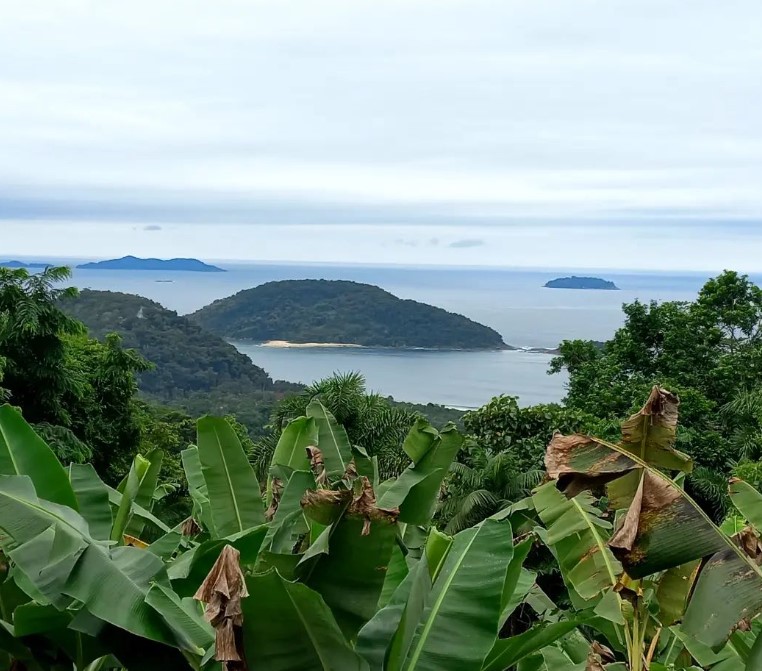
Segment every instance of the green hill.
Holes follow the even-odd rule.
[[[507,349],[500,334],[463,316],[411,300],[403,300],[378,287],[349,281],[307,280],[286,280],[267,283],[214,302],[192,314],[190,318],[207,330],[229,338],[258,341],[281,340],[297,343],[313,342],[354,344],[373,347],[411,347],[449,349]]]
[[[109,332],[119,332],[126,347],[134,348],[155,365],[155,369],[142,374],[140,380],[141,391],[168,400],[187,393],[223,390],[227,393],[266,391],[273,390],[273,382],[265,371],[252,363],[250,359],[220,337],[204,331],[198,324],[146,298],[131,294],[85,289],[77,298],[68,300],[62,306],[67,312],[86,324],[91,335],[100,339]]]

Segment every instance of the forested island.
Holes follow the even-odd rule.
[[[564,289],[603,290],[619,290],[614,282],[594,277],[582,277],[572,276],[570,277],[557,278],[547,282],[544,286],[545,288]]]
[[[376,286],[341,280],[286,280],[270,282],[216,301],[192,314],[190,318],[206,329],[227,338],[256,341],[286,341],[292,343],[340,343],[371,347],[385,347],[477,350],[484,349],[510,349],[497,331],[458,314],[412,300],[403,300]]]
[[[78,269],[97,270],[137,270],[170,271],[213,272],[227,272],[223,269],[203,262],[197,259],[187,258],[160,259],[156,258],[140,258],[133,256],[126,256],[121,258],[81,264],[77,266]]]
[[[38,268],[43,269],[51,265],[50,263],[34,262],[24,262],[16,260],[11,260],[7,261],[0,261],[0,267],[15,269],[23,268],[26,269],[34,269]]]

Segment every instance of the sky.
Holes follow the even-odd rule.
[[[0,257],[194,256],[205,259],[595,268],[762,271],[762,4],[757,0],[371,0],[130,0],[0,0]]]

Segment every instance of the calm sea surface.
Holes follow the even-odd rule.
[[[614,281],[622,291],[545,290],[542,285],[551,278],[571,274],[564,270],[535,271],[315,265],[311,266],[265,264],[249,265],[223,264],[230,272],[216,273],[86,270],[75,270],[74,285],[144,295],[179,313],[188,313],[218,299],[271,280],[316,278],[353,280],[378,285],[400,297],[420,300],[464,315],[499,330],[506,343],[519,347],[553,347],[566,338],[608,339],[622,323],[621,303],[639,300],[692,300],[708,276],[704,274],[678,274],[585,272]],[[564,377],[545,374],[551,356],[524,352],[443,352],[354,349],[274,349],[252,344],[234,343],[274,378],[308,383],[333,372],[355,370],[365,374],[369,388],[403,401],[440,403],[460,407],[478,407],[500,392],[519,396],[522,404],[557,401],[564,395]]]

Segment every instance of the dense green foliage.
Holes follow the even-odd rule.
[[[373,393],[367,393],[364,377],[358,373],[336,374],[312,384],[298,394],[287,397],[274,408],[270,423],[270,433],[257,442],[252,455],[252,461],[259,476],[264,477],[276,445],[284,429],[291,420],[305,414],[311,402],[318,399],[344,427],[352,445],[377,458],[382,477],[396,477],[406,465],[407,459],[402,448],[405,437],[417,419],[427,417],[421,410],[434,410],[437,417],[445,423],[459,420],[462,413],[437,406],[417,406],[413,404],[399,404]]]
[[[633,303],[624,306],[625,325],[601,347],[586,341],[565,341],[552,365],[552,371],[566,370],[569,374],[568,392],[565,401],[567,407],[604,419],[612,419],[633,410],[646,391],[655,383],[667,385],[680,394],[682,425],[677,437],[679,449],[691,455],[699,468],[689,479],[690,489],[721,517],[728,504],[724,482],[738,462],[762,459],[759,443],[759,414],[737,399],[758,393],[762,379],[762,290],[745,277],[733,272],[726,272],[705,284],[694,302]]]
[[[38,274],[31,274],[25,269],[8,270],[0,268],[0,357],[3,361],[1,385],[5,388],[8,400],[23,408],[26,419],[38,424],[61,456],[77,461],[91,460],[108,481],[112,481],[122,473],[140,444],[141,429],[137,419],[135,395],[137,388],[135,375],[148,370],[148,363],[133,351],[123,349],[118,336],[112,336],[102,342],[86,337],[84,325],[58,309],[59,301],[72,299],[74,289],[59,289],[54,286],[70,276],[66,268],[50,268]]]
[[[423,420],[416,421],[403,442],[408,464],[397,478],[381,482],[375,460],[353,447],[344,428],[315,398],[283,431],[268,468],[266,489],[261,493],[234,425],[213,417],[198,420],[194,446],[182,451],[183,469],[193,504],[192,519],[172,530],[154,514],[167,489],[159,477],[164,456],[159,449],[135,458],[118,488],[109,490],[87,465],[65,468],[10,405],[0,409],[0,664],[15,671],[163,671],[328,670],[385,671],[695,671],[756,671],[761,659],[762,574],[756,562],[762,525],[762,495],[743,481],[730,484],[735,513],[718,529],[667,473],[688,472],[691,460],[674,450],[679,400],[657,386],[642,409],[623,424],[616,444],[578,435],[556,435],[546,449],[547,482],[517,504],[453,536],[430,527],[445,474],[464,441],[452,425],[438,431]],[[569,606],[559,609],[523,564],[535,545],[548,548],[560,568]]]
[[[205,331],[195,322],[148,299],[130,294],[104,291],[84,290],[76,296],[61,303],[66,312],[86,325],[91,336],[100,339],[113,331],[120,334],[126,347],[134,348],[155,366],[140,375],[140,389],[165,401],[197,391],[208,392],[223,388],[228,393],[273,391],[273,382],[265,371],[252,363],[250,359],[221,338]]]
[[[190,316],[204,328],[225,337],[257,341],[282,340],[293,342],[350,343],[364,346],[469,349],[503,349],[505,345],[500,335],[492,329],[442,309],[410,300],[402,300],[375,286],[346,281],[312,280],[289,280],[268,283],[216,301]]]

